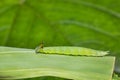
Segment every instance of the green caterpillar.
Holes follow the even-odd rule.
[[[72,47],[66,46],[52,47],[43,47],[42,43],[41,45],[36,48],[35,51],[37,53],[51,54],[60,54],[67,55],[80,56],[104,56],[110,53],[107,52],[109,51],[101,51],[87,48],[79,47]]]

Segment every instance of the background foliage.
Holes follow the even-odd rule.
[[[117,71],[115,72],[120,72],[120,62],[119,64],[120,58],[120,48],[119,50],[120,44],[120,8],[119,10],[120,5],[120,1],[118,0],[67,0],[1,0],[0,3],[0,45],[3,46],[21,47],[28,48],[35,48],[41,41],[45,41],[45,46],[62,46],[60,45],[66,46],[64,45],[80,46],[101,50],[106,50],[110,51],[111,55],[113,55],[117,57],[116,66],[115,70]]]

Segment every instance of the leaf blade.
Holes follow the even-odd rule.
[[[97,80],[95,79],[104,80],[110,80],[112,75],[113,67],[115,58],[113,57],[89,57],[73,56],[57,55],[39,54],[35,54],[34,50],[28,53],[29,52],[24,52],[24,48],[22,53],[22,51],[18,52],[14,52],[8,53],[7,52],[3,54],[0,53],[0,76],[4,79],[8,77],[10,79],[16,79],[32,77],[45,76],[54,76],[66,78],[72,79],[83,80]],[[14,50],[17,48],[13,48]]]

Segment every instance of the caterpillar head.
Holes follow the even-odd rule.
[[[42,43],[37,47],[35,48],[35,52],[38,53],[42,50],[44,46],[43,47],[43,43]]]

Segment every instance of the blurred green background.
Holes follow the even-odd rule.
[[[41,41],[44,41],[46,47],[47,46],[79,46],[96,49],[101,50],[110,51],[110,55],[112,55],[116,56],[116,63],[115,70],[116,72],[120,72],[120,8],[120,0],[1,0],[0,3],[0,45],[3,46],[17,47],[24,48],[30,48],[34,49],[37,45],[38,46]]]

